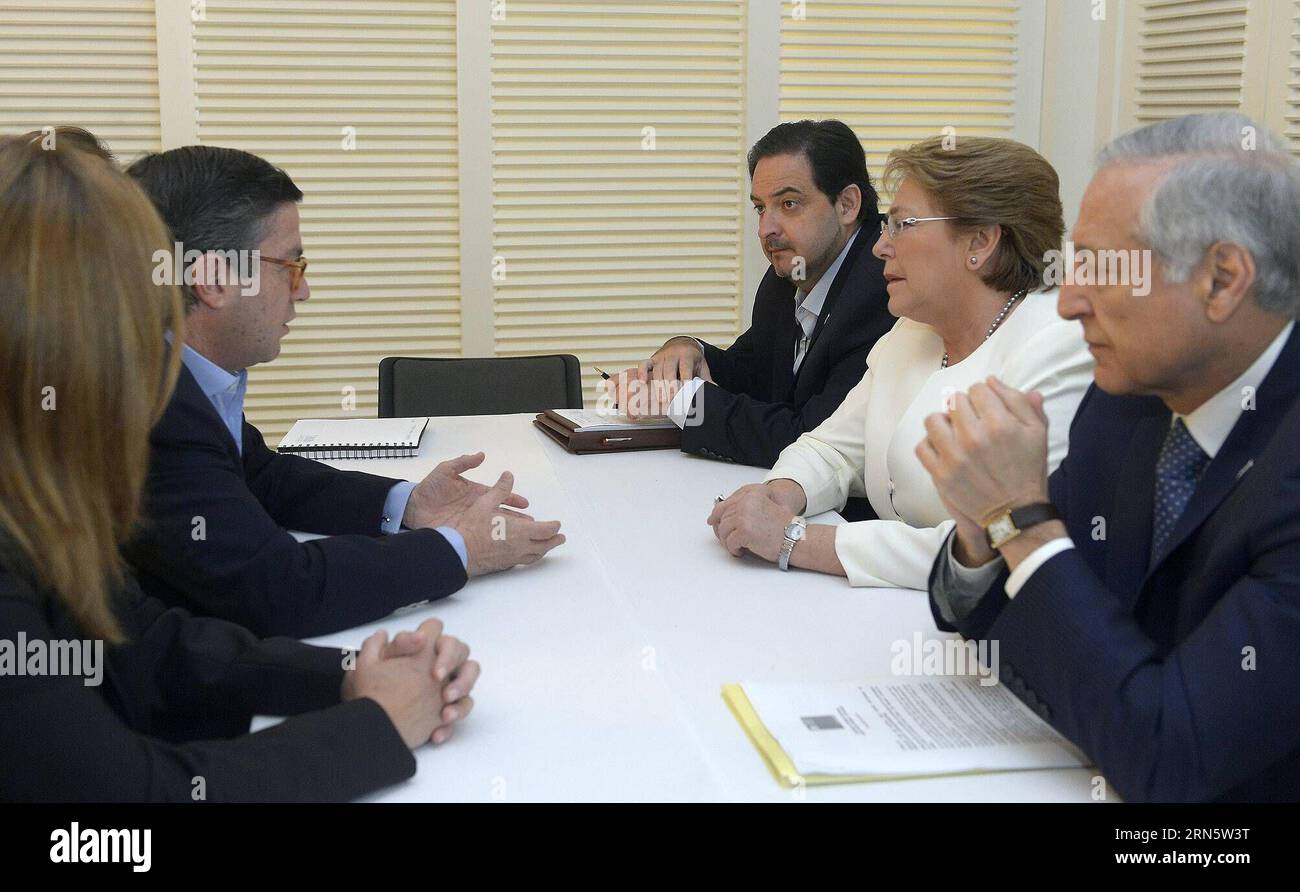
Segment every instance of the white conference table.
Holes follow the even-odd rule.
[[[510,469],[535,518],[561,520],[568,541],[536,565],[473,579],[454,596],[391,616],[380,622],[311,640],[332,646],[356,646],[375,629],[413,628],[431,615],[443,620],[447,632],[467,642],[484,671],[474,693],[476,709],[445,745],[420,748],[416,777],[369,798],[375,801],[798,801],[1091,801],[1091,769],[1036,771],[788,789],[777,782],[720,697],[724,682],[854,682],[889,673],[893,641],[949,637],[935,629],[923,592],[851,588],[844,579],[798,570],[785,573],[754,557],[733,558],[718,544],[705,520],[716,496],[761,479],[763,471],[684,455],[676,450],[574,456],[531,426],[531,415],[431,418],[417,459],[331,461],[334,466],[417,480],[445,458],[485,450],[486,463],[468,475],[489,484]]]

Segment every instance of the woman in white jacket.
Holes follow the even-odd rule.
[[[1064,228],[1057,175],[1046,159],[1025,145],[1006,139],[936,137],[890,153],[883,181],[895,197],[872,252],[885,261],[890,311],[901,318],[870,352],[865,376],[831,417],[785,449],[763,483],[743,487],[716,507],[708,519],[721,543],[736,557],[748,552],[777,563],[845,576],[853,586],[925,588],[931,564],[953,524],[914,448],[924,437],[924,418],[973,385],[992,376],[1021,391],[1038,390],[1049,422],[1049,465],[1053,470],[1065,456],[1070,421],[1092,378],[1093,361],[1078,323],[1059,318],[1054,293],[1043,293],[1059,256]],[[840,525],[805,525],[803,515],[841,508],[849,496],[866,496],[878,518]]]

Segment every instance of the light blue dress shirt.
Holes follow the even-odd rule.
[[[213,406],[232,437],[237,449],[242,457],[242,436],[243,408],[248,378],[247,369],[234,374],[217,365],[187,345],[183,345],[182,361]],[[403,481],[393,485],[386,498],[380,525],[381,532],[388,534],[399,532],[408,501],[415,486],[413,482]],[[461,534],[452,527],[437,527],[437,531],[452,545],[464,567],[468,567],[467,547]]]
[[[243,370],[234,375],[207,359],[188,345],[183,345],[182,361],[195,379],[201,390],[210,401],[233,438],[238,451],[242,454],[242,426],[243,406],[247,388],[247,371]]]

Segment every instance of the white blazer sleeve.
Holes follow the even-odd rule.
[[[870,363],[888,338],[888,333],[877,342],[868,357],[868,368],[863,378],[847,395],[836,411],[813,430],[805,433],[781,452],[773,468],[764,478],[764,482],[776,479],[791,479],[801,484],[807,499],[805,514],[812,515],[843,507],[849,496],[866,496],[864,477],[866,415],[874,378]]]
[[[1043,395],[1044,411],[1048,418],[1048,473],[1053,472],[1064,459],[1068,450],[1069,429],[1078,406],[1093,380],[1094,360],[1083,337],[1080,322],[1062,320],[1045,327],[1028,340],[1023,348],[1010,356],[998,378],[1009,386],[1020,391],[1038,390]]]
[[[1007,359],[1002,368],[989,370],[1006,384],[1019,390],[1037,389],[1044,395],[1044,409],[1049,421],[1048,436],[1049,472],[1056,468],[1066,455],[1070,423],[1081,399],[1093,380],[1093,361],[1078,323],[1062,320],[1041,328]],[[954,523],[949,519],[933,527],[918,528],[897,520],[870,520],[838,526],[835,541],[836,552],[852,586],[926,589],[930,568]],[[933,485],[927,474],[924,483],[913,481],[913,485]]]
[[[937,526],[918,528],[899,520],[868,520],[843,524],[836,528],[835,550],[851,585],[857,587],[875,587],[925,589],[932,563],[955,523],[948,519]]]

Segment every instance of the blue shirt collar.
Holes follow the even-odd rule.
[[[187,344],[183,345],[182,362],[194,377],[202,392],[211,400],[217,397],[230,397],[242,390],[247,378],[247,370],[240,370],[237,374],[233,374],[215,364]]]

